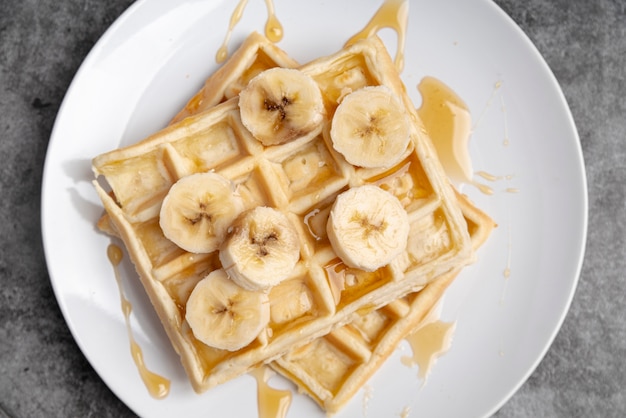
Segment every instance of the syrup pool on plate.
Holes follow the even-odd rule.
[[[434,145],[445,172],[455,183],[472,183],[472,162],[468,150],[468,143],[470,138],[472,122],[468,107],[455,92],[441,81],[433,77],[424,77],[417,86],[422,98],[422,104],[417,111],[420,118]]]
[[[257,384],[257,398],[258,414],[259,418],[285,418],[288,410],[291,404],[292,394],[291,390],[283,390],[274,388],[268,385],[268,381],[273,373],[267,366],[262,366],[249,372],[256,380]]]
[[[401,360],[405,365],[410,366],[417,365],[419,369],[418,376],[424,383],[433,366],[437,358],[445,353],[450,349],[455,328],[455,322],[445,322],[440,320],[436,320],[424,324],[404,339],[410,344],[413,353],[412,357],[403,357]]]

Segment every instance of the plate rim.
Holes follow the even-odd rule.
[[[535,371],[553,344],[571,308],[580,279],[585,258],[588,232],[588,209],[589,201],[586,168],[578,129],[566,97],[556,76],[537,47],[516,22],[496,3],[490,0],[476,0],[494,8],[498,13],[500,18],[506,20],[507,26],[516,31],[517,35],[535,56],[535,61],[541,65],[542,72],[548,75],[568,120],[573,139],[574,150],[577,158],[576,167],[580,172],[580,186],[582,223],[580,233],[580,244],[575,262],[573,264],[574,276],[569,288],[565,306],[557,320],[557,325],[552,331],[541,353],[524,375],[519,378],[517,384],[508,391],[507,395],[490,410],[489,415],[494,413],[507,403]],[[58,122],[66,116],[67,102],[74,95],[77,83],[89,69],[104,45],[131,16],[141,11],[145,3],[153,0],[139,0],[132,4],[118,16],[97,41],[78,68],[66,92],[55,119],[44,161],[41,189],[41,200],[40,221],[45,260],[54,294],[65,321],[78,347],[100,378],[119,399],[130,409],[135,410],[100,374],[91,356],[82,343],[64,300],[61,284],[55,275],[57,271],[54,261],[49,258],[49,249],[54,239],[48,235],[46,216],[49,206],[50,196],[49,174],[52,153],[60,140]]]

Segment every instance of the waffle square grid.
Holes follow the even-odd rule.
[[[318,338],[354,319],[354,314],[364,315],[426,285],[438,276],[468,264],[473,254],[466,224],[459,205],[386,50],[379,38],[369,38],[328,56],[313,61],[298,68],[315,79],[323,93],[328,119],[313,133],[283,145],[264,147],[240,124],[237,96],[177,122],[134,145],[102,154],[93,160],[94,172],[99,179],[94,183],[115,233],[121,237],[138,272],[143,285],[184,365],[195,391],[201,392],[246,372],[251,368],[278,358],[289,350]],[[264,335],[235,353],[207,346],[195,339],[185,319],[185,303],[195,284],[220,265],[216,254],[193,254],[185,252],[163,236],[158,223],[160,204],[173,183],[188,174],[214,170],[235,183],[248,208],[261,205],[272,206],[286,213],[298,230],[301,242],[301,257],[291,277],[270,291],[271,321]],[[325,233],[326,219],[335,197],[347,188],[368,183],[375,184],[395,194],[408,212],[411,223],[411,238],[406,251],[387,266],[370,273],[346,267],[334,253]],[[411,143],[400,163],[389,169],[366,169],[350,165],[333,149],[329,134],[330,121],[337,104],[346,93],[368,85],[386,85],[401,98],[412,120]],[[305,302],[295,308],[286,305],[292,297]]]

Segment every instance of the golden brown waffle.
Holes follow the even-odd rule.
[[[226,62],[215,72],[209,76],[202,87],[186,104],[171,121],[170,125],[180,121],[189,116],[200,113],[238,95],[244,86],[255,76],[265,70],[276,67],[291,68],[297,67],[298,63],[265,37],[257,32],[252,32]],[[106,211],[98,222],[98,229],[111,235],[117,235]]]
[[[334,413],[343,408],[346,404],[389,357],[401,341],[417,328],[441,298],[448,287],[461,271],[457,269],[441,276],[427,285],[421,290],[400,298],[381,308],[362,314],[358,312],[354,313],[349,323],[301,347],[290,351],[270,364],[272,368],[296,384],[301,392],[308,394],[327,412]],[[478,249],[488,238],[495,225],[490,217],[472,204],[465,196],[457,194],[468,226],[474,250]]]
[[[182,120],[132,146],[112,151],[93,159],[94,174],[102,177],[111,189],[108,194],[98,181],[94,183],[115,231],[121,237],[173,345],[179,354],[195,390],[200,392],[244,373],[251,368],[275,359],[294,347],[305,344],[352,320],[355,313],[372,311],[424,286],[438,276],[470,263],[473,254],[466,224],[456,197],[452,191],[386,50],[378,38],[371,38],[299,68],[316,80],[323,94],[327,115],[331,117],[341,96],[367,85],[385,85],[401,98],[411,119],[411,143],[400,163],[389,169],[366,169],[350,166],[330,145],[327,119],[320,133],[297,139],[284,145],[263,147],[240,123],[237,97]],[[234,352],[215,349],[197,341],[185,319],[185,302],[197,282],[220,265],[217,254],[189,254],[164,237],[158,222],[160,204],[172,184],[186,175],[214,170],[234,182],[247,207],[272,206],[286,213],[297,228],[301,243],[301,257],[291,276],[269,293],[272,317],[266,333],[246,347]],[[406,251],[386,266],[372,273],[346,268],[335,255],[324,231],[330,207],[338,194],[350,187],[370,183],[388,190],[398,197],[409,214],[412,237]],[[295,297],[309,302],[295,307],[288,304]]]

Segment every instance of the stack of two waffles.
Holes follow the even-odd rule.
[[[474,260],[475,249],[485,241],[494,225],[490,218],[452,188],[383,43],[375,36],[300,66],[260,34],[253,33],[190,101],[167,128],[134,145],[100,155],[93,159],[94,183],[106,211],[98,223],[101,230],[122,239],[144,287],[196,391],[202,392],[266,363],[291,380],[329,412],[339,410],[435,305],[459,271]],[[387,160],[366,164],[353,160],[355,155],[370,161],[365,145],[340,146],[332,125],[340,125],[338,107],[362,91],[388,94],[405,118],[407,139],[397,151],[379,150]],[[275,100],[249,99],[279,116],[270,122],[254,115],[254,104],[243,103],[245,94],[272,96],[271,88],[257,84],[265,77],[284,91],[302,78],[321,93],[311,126],[296,130],[282,105],[298,105],[296,96]],[[282,268],[258,262],[268,252],[283,264]],[[269,69],[289,68],[292,73],[268,79]],[[202,216],[182,214],[191,206],[200,204]],[[185,180],[204,177],[206,187],[199,183],[181,187]],[[257,234],[263,233],[267,249],[258,250]],[[211,237],[199,241],[192,236],[199,231]],[[361,224],[357,235],[350,229],[349,222]],[[368,213],[379,220],[365,227]],[[175,224],[181,219],[186,220],[182,233]],[[365,233],[379,234],[381,239],[358,236]],[[256,129],[259,122],[274,125]],[[375,102],[375,98],[355,102]],[[259,214],[258,208],[272,212]]]

